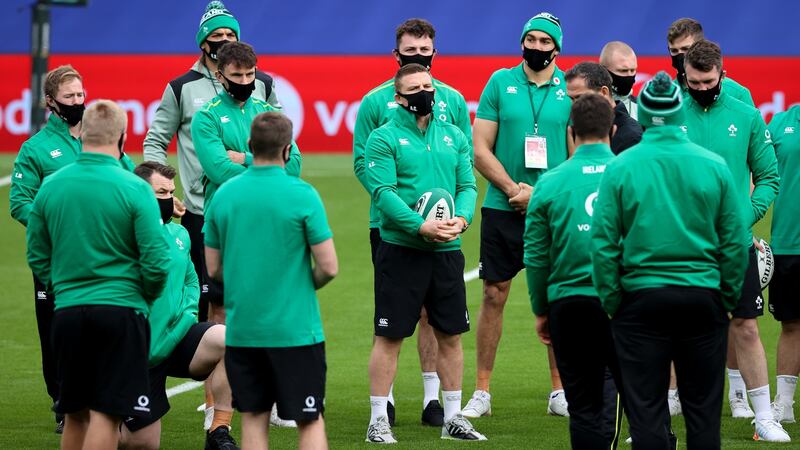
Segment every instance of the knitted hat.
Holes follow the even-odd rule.
[[[239,40],[241,40],[239,23],[225,7],[221,1],[215,0],[208,3],[205,12],[202,16],[196,38],[197,45],[200,46],[213,31],[220,28],[228,28],[233,30]]]
[[[525,25],[522,32],[520,40],[523,42],[527,33],[533,30],[541,31],[548,34],[555,42],[556,49],[560,52],[562,48],[562,41],[563,37],[560,22],[558,18],[551,14],[546,12],[541,12],[529,20]]]
[[[682,95],[679,89],[666,72],[660,71],[649,81],[645,84],[638,97],[638,120],[643,127],[670,125],[682,125],[684,118],[684,113],[682,109]]]

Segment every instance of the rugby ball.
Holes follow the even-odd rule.
[[[450,193],[443,189],[439,188],[434,188],[420,195],[413,209],[425,220],[447,220],[452,218],[454,214],[454,201]]]
[[[766,241],[760,238],[759,243],[763,247],[763,251],[756,249],[758,261],[758,268],[759,278],[762,290],[768,286],[771,280],[774,270],[774,259],[772,251],[770,247]]]

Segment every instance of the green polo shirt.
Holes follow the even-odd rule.
[[[205,198],[204,205],[208,204],[222,184],[237,175],[243,173],[252,162],[252,155],[248,144],[252,121],[260,113],[280,110],[262,100],[251,96],[241,105],[226,92],[221,92],[193,116],[191,128],[192,138],[197,156],[204,173],[203,178]],[[285,166],[288,174],[300,176],[302,160],[299,150],[293,140],[289,163]],[[228,150],[246,154],[244,164],[233,163],[227,154]]]
[[[800,255],[800,227],[798,223],[800,216],[800,105],[795,105],[788,110],[777,114],[773,117],[768,127],[776,150],[781,185],[773,208],[771,245],[774,253],[786,255]]]
[[[324,341],[324,337],[312,271],[310,246],[318,244],[332,237],[322,202],[316,190],[306,182],[287,174],[285,170],[277,166],[252,166],[240,176],[225,183],[212,201],[213,208],[206,211],[205,246],[220,250],[222,260],[226,319],[226,345],[241,347],[292,347],[316,344]]]
[[[394,111],[400,107],[394,100],[394,79],[390,79],[368,92],[361,101],[355,123],[353,139],[353,163],[356,176],[368,192],[364,158],[367,140],[372,131],[387,123],[392,118]],[[470,156],[472,160],[472,133],[468,108],[463,95],[450,86],[433,78],[433,85],[436,91],[433,115],[436,119],[456,125],[464,134],[467,138],[470,149]],[[375,205],[371,203],[370,210],[370,228],[377,228],[379,224],[379,214]]]
[[[550,303],[569,296],[597,296],[592,281],[592,268],[590,256],[590,238],[591,220],[599,183],[607,164],[614,156],[609,146],[604,144],[589,144],[578,147],[573,157],[556,168],[541,176],[528,205],[524,235],[524,260],[528,282],[529,294],[533,311],[537,315],[546,315]]]
[[[734,98],[723,90],[718,99],[709,108],[704,108],[690,97],[684,98],[683,105],[685,116],[683,128],[691,141],[723,157],[732,173],[739,200],[746,223],[750,227],[762,218],[777,195],[779,184],[776,158],[771,138],[759,110]],[[751,174],[755,187],[751,194],[750,188]]]
[[[146,312],[149,305],[162,293],[169,270],[170,256],[167,242],[163,233],[159,209],[150,185],[139,177],[120,167],[119,160],[111,156],[95,153],[81,153],[75,163],[67,166],[46,179],[34,201],[27,228],[28,262],[35,275],[45,284],[52,287],[55,295],[55,309],[84,305],[109,305],[127,307]]]
[[[70,134],[68,124],[56,114],[50,114],[47,123],[44,128],[23,143],[15,160],[10,189],[10,210],[12,217],[26,226],[33,202],[45,178],[67,165],[75,162],[82,149],[81,141]],[[123,155],[119,162],[124,169],[132,171],[135,166],[127,155]]]
[[[540,86],[528,81],[524,71],[522,62],[516,67],[497,70],[490,78],[481,96],[476,117],[498,123],[498,127],[494,150],[494,154],[514,182],[524,182],[533,186],[547,169],[529,169],[525,167],[525,136],[545,136],[547,143],[547,161],[548,169],[554,168],[567,159],[566,131],[571,107],[571,100],[567,95],[564,74],[557,66],[550,81]],[[498,188],[490,184],[482,207],[508,211],[513,211],[504,192]],[[535,134],[535,122],[539,124]]]

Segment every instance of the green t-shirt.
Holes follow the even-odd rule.
[[[252,121],[260,112],[281,111],[266,102],[252,96],[241,105],[226,92],[221,92],[196,113],[192,120],[191,133],[197,156],[204,173],[203,177],[205,197],[204,204],[205,208],[204,213],[208,213],[207,206],[220,186],[231,178],[244,172],[248,166],[252,164],[252,157],[248,144]],[[289,163],[285,166],[288,174],[300,176],[302,160],[298,147],[293,140]],[[228,150],[246,154],[244,164],[238,164],[231,161],[227,153]]]
[[[55,297],[55,309],[85,305],[110,305],[134,308],[142,312],[162,293],[168,273],[170,260],[168,244],[163,234],[158,205],[150,185],[134,174],[121,168],[117,158],[98,153],[81,153],[76,162],[63,168],[46,179],[34,201],[27,228],[28,262],[35,275],[45,284],[52,287]]]
[[[546,314],[550,303],[569,296],[597,296],[592,281],[592,268],[590,256],[590,237],[591,219],[598,186],[606,165],[614,156],[609,146],[602,144],[591,144],[579,146],[572,158],[541,176],[528,205],[524,235],[524,261],[528,282],[528,288],[533,312],[537,315]]]
[[[359,180],[368,192],[364,158],[367,140],[372,131],[389,122],[398,106],[394,99],[395,90],[393,78],[368,92],[361,101],[355,123],[353,141],[353,156],[354,172]],[[472,158],[472,136],[469,112],[464,97],[456,90],[443,82],[433,79],[433,83],[435,90],[435,104],[433,110],[433,117],[455,125],[462,131],[467,138],[470,148],[470,158]],[[379,224],[379,214],[375,205],[371,203],[370,210],[370,228],[377,228]]]
[[[764,216],[778,192],[779,182],[776,159],[773,144],[759,110],[732,97],[723,90],[719,98],[709,108],[704,108],[690,97],[684,98],[683,109],[685,116],[683,128],[691,141],[723,157],[731,171],[746,224],[750,227]],[[751,172],[755,189],[750,193]]]
[[[318,244],[332,237],[322,202],[316,190],[306,182],[287,174],[285,170],[277,166],[252,166],[240,176],[225,183],[212,201],[213,209],[206,209],[205,246],[220,250],[222,260],[226,319],[226,345],[244,347],[292,347],[316,344],[324,341],[324,337],[313,278],[310,246]]]
[[[192,325],[198,322],[198,302],[200,294],[199,283],[190,255],[190,238],[187,230],[182,226],[173,222],[169,222],[162,227],[163,233],[169,245],[171,258],[166,285],[162,293],[151,306],[149,320],[151,337],[150,344],[149,363],[151,367],[157,365],[170,356],[177,345],[186,335]]]
[[[788,110],[775,115],[768,126],[776,151],[781,185],[773,209],[771,246],[775,254],[794,255],[800,254],[800,105],[795,105]]]
[[[14,170],[11,178],[10,197],[10,210],[12,217],[26,226],[33,202],[45,178],[67,165],[75,162],[82,149],[82,142],[70,134],[68,124],[55,114],[51,114],[45,127],[28,140],[23,143],[14,164]],[[136,167],[126,154],[118,162],[125,170],[132,171]]]
[[[438,120],[431,120],[424,133],[418,128],[414,114],[401,108],[396,110],[392,120],[372,133],[366,145],[365,159],[368,187],[380,215],[380,233],[383,240],[397,245],[430,251],[450,251],[460,249],[460,237],[453,241],[444,243],[427,242],[417,233],[424,220],[413,208],[422,194],[434,188],[444,189],[454,198],[455,217],[463,217],[469,224],[472,220],[477,196],[477,189],[470,156],[470,149],[467,139],[457,126]]]
[[[623,292],[668,286],[689,286],[719,290],[726,309],[732,310],[738,301],[747,264],[750,241],[734,181],[723,158],[691,142],[676,125],[646,128],[642,141],[609,161],[602,176],[593,212],[591,225],[593,282],[605,310],[613,316],[619,306]]]
[[[514,182],[524,182],[533,186],[546,169],[525,168],[525,145],[526,137],[536,135],[545,137],[547,149],[547,169],[554,168],[567,159],[566,131],[571,107],[571,100],[567,95],[564,74],[557,66],[550,81],[540,86],[528,81],[524,72],[523,63],[515,67],[498,70],[491,76],[481,96],[476,118],[497,122],[498,126],[494,154]],[[513,211],[504,192],[495,186],[490,184],[482,207],[508,211]],[[538,122],[538,131],[534,126]]]

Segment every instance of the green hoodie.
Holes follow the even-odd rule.
[[[394,80],[390,79],[367,93],[361,101],[355,123],[353,139],[353,159],[354,171],[356,176],[368,192],[364,160],[365,147],[370,133],[390,120],[395,110],[399,107],[394,98]],[[470,148],[470,156],[472,160],[472,134],[469,113],[464,97],[456,90],[443,82],[433,79],[433,85],[435,89],[435,103],[432,115],[438,119],[456,125],[466,135]],[[377,228],[379,224],[379,215],[376,207],[371,202],[370,209],[370,228]]]
[[[800,105],[795,105],[788,110],[775,115],[770,122],[769,127],[777,154],[778,168],[781,179],[781,185],[773,208],[771,245],[774,253],[781,255],[800,255],[800,228],[797,223],[800,216]]]
[[[764,216],[777,194],[779,186],[776,157],[771,138],[761,115],[758,110],[737,100],[723,90],[717,100],[709,108],[704,108],[690,97],[684,98],[683,109],[685,115],[684,130],[691,141],[723,157],[731,171],[739,202],[747,227],[752,226]],[[751,194],[750,189],[751,173],[755,188]]]
[[[576,295],[597,297],[597,293],[592,283],[592,267],[590,257],[590,225],[598,186],[606,165],[614,156],[609,146],[604,144],[586,144],[577,148],[572,158],[541,176],[528,205],[524,235],[524,255],[530,300],[533,311],[538,316],[547,314],[549,304],[563,298]]]
[[[471,150],[469,142],[463,132],[456,126],[440,120],[430,120],[425,133],[417,127],[416,115],[399,107],[390,121],[373,132],[367,142],[365,156],[367,187],[372,193],[373,204],[378,208],[380,216],[380,234],[384,241],[398,245],[429,251],[447,251],[460,249],[460,238],[448,243],[427,242],[417,233],[424,219],[412,209],[421,195],[432,188],[441,188],[453,195],[455,206],[455,217],[463,217],[468,223],[472,221],[477,197],[477,188],[470,158]]]
[[[167,277],[170,260],[168,246],[163,234],[159,209],[150,185],[139,177],[119,167],[119,161],[113,157],[97,153],[81,153],[75,163],[63,168],[46,180],[34,202],[27,228],[28,262],[34,274],[47,286],[52,288],[55,295],[55,309],[85,305],[109,305],[133,308],[146,314],[149,305],[161,294]]]
[[[14,170],[11,178],[10,197],[10,210],[12,217],[26,226],[34,200],[44,179],[68,164],[75,162],[82,149],[81,141],[70,134],[68,124],[55,114],[50,114],[46,126],[32,137],[24,142],[14,163]],[[135,166],[127,155],[123,155],[120,165],[127,170],[132,171]]]
[[[164,290],[151,306],[149,319],[151,336],[150,343],[149,366],[156,366],[170,356],[177,345],[186,335],[192,325],[198,322],[198,301],[200,293],[198,278],[190,257],[190,238],[188,232],[183,226],[170,222],[162,227],[163,234],[169,245],[171,260],[169,266],[167,280]]]
[[[719,290],[726,309],[732,310],[738,302],[745,271],[750,240],[731,173],[722,158],[690,142],[677,125],[647,128],[640,144],[632,147],[609,162],[602,177],[591,225],[593,281],[605,309],[611,316],[615,313],[625,292],[669,286],[689,286]]]
[[[281,111],[264,101],[251,96],[241,105],[226,92],[222,92],[211,100],[193,116],[191,128],[193,141],[198,159],[204,172],[204,192],[206,205],[210,202],[220,185],[231,178],[244,172],[252,163],[252,155],[248,145],[252,121],[260,112]],[[293,140],[290,159],[286,166],[286,172],[293,176],[299,177],[301,170],[301,155],[297,146]],[[227,153],[228,150],[245,153],[245,164],[238,164],[231,161]]]

